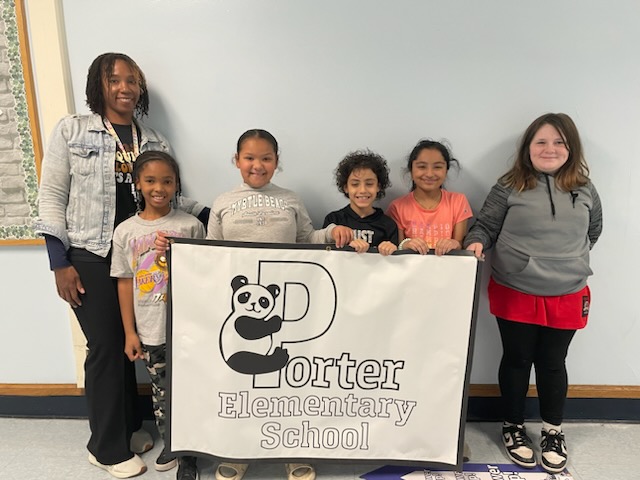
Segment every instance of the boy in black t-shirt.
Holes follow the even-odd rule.
[[[324,228],[332,223],[352,228],[354,232],[354,239],[349,245],[359,253],[365,252],[372,248],[376,248],[382,255],[388,255],[397,250],[398,236],[397,226],[393,219],[384,214],[382,209],[373,206],[374,201],[384,196],[386,188],[390,187],[389,172],[387,163],[383,157],[368,150],[359,150],[350,153],[341,161],[335,171],[335,179],[338,189],[350,200],[349,204],[342,209],[329,213],[324,219]]]

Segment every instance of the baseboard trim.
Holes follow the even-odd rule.
[[[84,396],[85,392],[84,388],[80,388],[75,384],[0,384],[0,396],[13,396],[36,397],[48,397],[67,396],[71,397],[80,396]],[[150,384],[138,384],[138,392],[142,395],[151,395],[151,388]]]
[[[55,418],[87,418],[87,407],[83,389],[73,384],[0,384],[0,417]],[[571,385],[565,408],[565,419],[580,421],[611,421],[640,422],[640,386]],[[498,385],[477,385],[470,385],[467,417],[467,421],[499,421],[501,414],[501,403]],[[145,418],[152,419],[150,384],[138,384],[140,405]],[[531,388],[525,405],[525,418],[530,419],[539,419],[539,408],[535,388]]]
[[[0,395],[34,397],[63,396],[84,396],[84,389],[74,384],[0,384]],[[599,399],[640,399],[640,386],[618,385],[569,385],[568,398]],[[499,397],[500,393],[498,385],[492,384],[471,384],[468,396],[484,398]],[[150,384],[139,384],[138,388],[140,395],[151,395],[151,389]],[[534,385],[530,385],[528,397],[537,397],[537,391]]]
[[[618,385],[570,385],[568,389],[567,398],[597,399],[640,399],[640,386]],[[469,397],[499,397],[500,393],[499,386],[495,384],[474,384],[470,386]],[[527,397],[537,397],[537,390],[534,385],[530,385]]]

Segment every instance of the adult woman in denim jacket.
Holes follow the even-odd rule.
[[[144,75],[134,61],[124,54],[107,53],[96,57],[89,69],[86,88],[87,104],[93,113],[89,115],[74,115],[61,119],[52,133],[43,161],[36,232],[44,235],[59,296],[73,307],[88,343],[88,354],[85,364],[85,385],[91,434],[88,446],[90,463],[105,469],[118,478],[128,478],[146,471],[145,463],[136,455],[150,449],[153,445],[151,437],[141,429],[141,417],[137,411],[137,387],[134,366],[124,355],[124,338],[118,302],[117,285],[109,275],[111,241],[115,226],[135,212],[136,206],[132,190],[132,165],[139,153],[149,150],[171,151],[169,144],[163,136],[134,119],[134,112],[143,117],[148,111],[149,99]],[[181,208],[201,218],[206,225],[209,209],[185,199]]]

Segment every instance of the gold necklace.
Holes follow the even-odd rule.
[[[432,210],[436,208],[439,204],[442,198],[442,192],[440,189],[438,198],[434,202],[434,200],[428,197],[424,198],[417,198],[414,191],[414,197],[421,207],[427,210]],[[428,199],[428,204],[427,202]]]

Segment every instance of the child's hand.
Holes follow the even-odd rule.
[[[134,333],[126,335],[125,340],[125,353],[131,362],[135,361],[135,360],[144,358],[142,352],[142,346],[138,335]]]
[[[404,244],[403,247],[405,249],[410,249],[419,253],[423,255],[428,254],[429,250],[430,250],[429,246],[425,240],[421,238],[412,238]]]
[[[437,256],[443,255],[454,249],[461,249],[461,245],[460,242],[454,239],[440,239],[437,243],[435,247],[435,252]]]
[[[332,231],[331,235],[335,242],[337,248],[341,248],[344,246],[349,244],[353,239],[353,230],[349,227],[338,225]]]
[[[169,241],[166,237],[166,233],[161,231],[156,231],[155,248],[157,255],[164,255],[170,247]]]
[[[397,250],[398,248],[396,245],[389,241],[384,241],[379,244],[378,249],[379,253],[384,256],[387,256],[391,254]]]
[[[368,251],[370,247],[369,243],[365,240],[361,239],[353,239],[349,244],[350,247],[354,248],[357,253],[364,253]]]
[[[478,242],[469,245],[466,249],[467,250],[473,252],[475,256],[479,259],[484,259],[483,248],[483,244]]]

